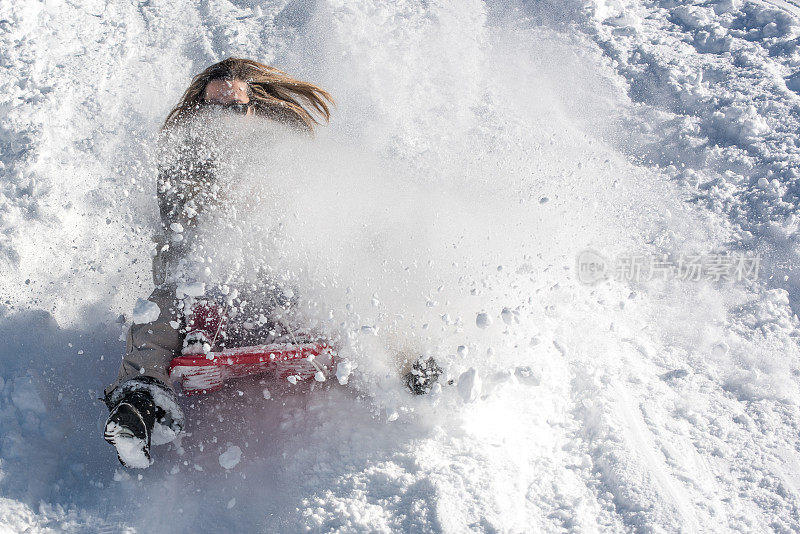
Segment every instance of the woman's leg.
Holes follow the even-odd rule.
[[[149,377],[169,387],[169,365],[173,357],[181,352],[183,338],[182,334],[174,327],[176,319],[174,289],[170,288],[157,288],[150,296],[148,300],[158,305],[160,312],[158,319],[149,323],[132,325],[128,332],[126,353],[122,361],[117,379],[113,384],[106,389],[107,398],[119,386],[131,379]]]
[[[133,325],[129,330],[126,350],[117,379],[105,392],[105,401],[110,411],[104,431],[104,439],[116,448],[119,460],[125,467],[144,468],[151,464],[150,446],[171,442],[180,434],[184,427],[184,416],[171,387],[168,373],[170,362],[182,347],[182,336],[175,321],[174,288],[157,288],[148,299],[159,306],[160,314],[154,322]]]

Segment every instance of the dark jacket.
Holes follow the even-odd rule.
[[[157,181],[157,197],[161,222],[161,232],[155,236],[157,251],[153,263],[153,276],[156,287],[164,284],[168,269],[176,264],[191,248],[196,236],[198,222],[211,210],[220,205],[219,190],[215,173],[216,164],[212,154],[201,145],[193,142],[174,147],[165,162],[160,165]]]

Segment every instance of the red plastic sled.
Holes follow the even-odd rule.
[[[322,382],[330,375],[334,364],[334,349],[324,342],[278,343],[224,349],[214,352],[210,349],[217,339],[224,337],[228,320],[223,308],[216,303],[200,302],[193,305],[187,321],[188,328],[187,343],[182,355],[172,359],[170,366],[170,378],[174,381],[181,381],[184,394],[191,395],[220,390],[226,379],[261,374],[272,373],[280,379],[286,379],[292,382],[314,378]]]
[[[221,389],[226,379],[254,375],[272,373],[279,379],[286,379],[293,382],[315,378],[323,382],[330,375],[334,364],[334,348],[324,343],[309,343],[297,344],[280,343],[274,344],[226,349],[206,354],[196,354],[182,355],[173,359],[170,365],[170,376],[172,380],[181,382],[184,394],[192,395],[212,392]]]

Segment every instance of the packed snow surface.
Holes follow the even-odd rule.
[[[800,104],[800,10],[794,2],[742,0],[349,1],[273,0],[94,0],[81,2],[19,0],[0,3],[0,530],[16,532],[557,532],[800,531],[800,362],[797,312],[800,304]],[[184,435],[152,450],[154,462],[147,470],[124,470],[102,437],[107,408],[97,399],[116,375],[128,326],[158,313],[147,303],[158,216],[155,195],[157,130],[195,73],[231,55],[258,59],[323,86],[337,99],[332,122],[311,141],[273,125],[220,119],[217,140],[232,191],[224,232],[212,236],[196,280],[178,287],[179,296],[197,297],[234,270],[267,265],[297,289],[301,324],[324,332],[342,347],[335,381],[241,380],[210,396],[179,399],[188,417]],[[431,394],[414,398],[403,388],[402,372],[418,355],[433,356],[445,372]]]

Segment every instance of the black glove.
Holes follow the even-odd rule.
[[[414,363],[410,372],[405,375],[405,381],[411,392],[417,395],[429,393],[432,386],[438,379],[442,373],[442,369],[438,366],[433,357],[429,357],[427,360],[419,359]]]

